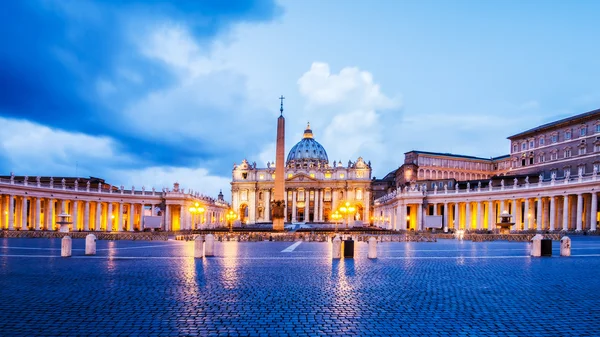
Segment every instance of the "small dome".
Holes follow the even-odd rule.
[[[315,140],[314,140],[312,131],[310,128],[310,124],[308,124],[304,132],[304,136],[302,140],[292,147],[287,157],[286,166],[289,167],[315,167],[320,165],[322,167],[328,164],[328,157],[326,152],[322,145]]]

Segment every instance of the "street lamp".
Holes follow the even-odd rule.
[[[349,223],[349,218],[350,214],[353,214],[356,210],[356,208],[347,201],[346,202],[341,208],[340,206],[340,212],[343,213],[346,219],[346,229],[348,229]]]
[[[229,232],[233,232],[233,228],[232,223],[237,217],[237,215],[233,210],[229,210],[229,211],[226,215],[226,220],[228,221],[229,227]]]
[[[197,224],[194,220],[195,220],[195,215],[198,214],[201,216],[205,211],[205,208],[201,206],[200,205],[199,203],[195,203],[194,207],[190,207],[189,210],[192,215],[192,220],[194,223],[194,227],[196,227],[195,229],[197,229]]]
[[[337,228],[338,220],[342,218],[342,215],[336,210],[331,216],[331,217],[334,221],[335,227],[335,232],[339,231],[338,230]]]

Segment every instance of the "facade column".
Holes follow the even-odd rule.
[[[363,210],[363,223],[371,224],[370,223],[370,191],[366,189],[363,194],[364,207]],[[405,223],[404,221],[401,228],[405,228]]]
[[[129,231],[132,232],[134,231],[134,204],[132,203],[130,203],[129,212]],[[182,225],[182,221],[180,219],[180,230],[183,226]],[[183,213],[183,206],[181,212],[182,213]],[[180,214],[182,215],[184,214]]]
[[[567,231],[569,228],[569,196],[567,195],[565,195],[563,201],[563,214],[562,229],[563,231]]]
[[[295,223],[296,221],[296,211],[297,213],[296,205],[296,201],[297,193],[295,189],[294,189],[292,193],[292,223]]]
[[[470,202],[466,202],[465,205],[465,230],[470,230],[471,228],[472,223],[471,218],[471,204]]]
[[[324,222],[323,217],[323,213],[324,209],[323,204],[324,206],[324,190],[320,189],[319,192],[319,199],[320,197],[319,206],[320,204],[319,211],[319,220],[320,222]]]
[[[547,197],[543,199],[542,208],[542,215],[543,213],[542,222],[542,227],[544,230],[549,229],[549,220],[550,216],[549,212],[550,200],[553,197]]]
[[[7,211],[5,205],[5,196],[1,194],[0,195],[0,230],[1,230],[5,229],[6,217],[8,212]],[[5,213],[6,211],[6,215]]]
[[[257,206],[256,199],[256,189],[253,188],[249,190],[248,212],[248,224],[255,224],[256,222],[256,210]],[[183,218],[183,210],[182,212],[181,218]],[[183,229],[182,225],[179,230]],[[182,208],[183,209],[183,205]]]
[[[524,229],[527,230],[531,229],[530,221],[529,199],[527,198],[525,198],[524,205]]]
[[[156,212],[155,209],[156,205],[155,204],[151,204],[151,216],[156,216]]]
[[[108,202],[107,207],[107,219],[106,223],[107,223],[106,227],[106,231],[113,231],[114,227],[113,209],[113,205],[112,202]]]
[[[21,210],[22,219],[21,230],[27,230],[27,224],[28,220],[27,213],[27,197],[23,196],[22,201],[22,212]]]
[[[542,229],[542,205],[543,201],[542,197],[538,197],[537,204],[537,208],[536,225],[536,229],[539,231],[543,230]]]
[[[449,211],[447,202],[444,202],[443,207],[443,228],[444,232],[448,232],[448,220],[449,218],[448,213]]]
[[[554,232],[555,228],[556,206],[556,202],[555,201],[556,197],[555,196],[551,196],[550,199],[550,205],[549,224],[549,230]]]
[[[14,197],[13,195],[9,195],[8,217],[8,229],[10,230],[14,230],[14,210],[15,206]]]
[[[581,193],[577,194],[577,210],[576,230],[578,231],[582,231],[582,223],[583,203],[583,197]]]
[[[460,216],[459,218],[460,212],[460,206],[459,202],[456,202],[454,206],[454,216],[453,229],[456,230],[460,229]]]
[[[482,211],[483,207],[482,206],[482,202],[477,202],[477,212],[476,225],[478,230],[479,230],[483,229],[483,223],[482,225],[483,216]]]
[[[594,232],[597,228],[597,217],[598,207],[597,209],[598,204],[597,193],[596,191],[592,191],[591,197],[591,201],[590,222],[590,229]]]
[[[77,200],[73,200],[72,203],[72,209],[73,207],[72,216],[72,225],[73,231],[77,231],[78,229],[78,217],[79,219],[78,212],[78,204],[79,204]]]
[[[315,189],[313,195],[313,201],[314,205],[313,210],[313,222],[317,222],[318,216],[318,191],[319,190]],[[310,218],[309,219],[310,221]]]
[[[90,205],[89,201],[85,201],[84,216],[83,220],[84,226],[84,231],[89,231],[90,227]]]
[[[35,217],[34,222],[35,230],[40,230],[41,228],[41,198],[37,197],[39,198],[35,198]]]
[[[49,225],[48,230],[54,230],[55,226],[56,214],[56,208],[55,199],[49,199],[49,205],[48,203],[49,213],[48,211],[49,217]]]
[[[270,189],[267,189],[265,193],[266,200],[265,205],[265,214],[264,218],[265,218],[267,222],[271,221],[271,217],[270,202],[271,201],[270,196]]]
[[[96,231],[100,231],[101,229],[101,221],[102,205],[100,201],[99,201],[97,202],[96,203],[96,212],[95,217],[94,230]]]
[[[436,216],[438,215],[437,208],[437,203],[433,203],[433,213],[432,215]]]
[[[123,227],[122,223],[123,217],[123,204],[124,203],[120,202],[118,204],[118,212],[116,216],[117,220],[117,231],[121,232],[122,230],[123,232]],[[168,209],[168,206],[167,207]]]

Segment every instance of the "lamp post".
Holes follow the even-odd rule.
[[[200,216],[205,212],[205,208],[201,206],[200,205],[199,203],[195,203],[194,207],[190,207],[189,210],[192,215],[192,221],[194,222],[194,226],[192,227],[196,227],[192,229],[197,229],[197,222],[196,224],[195,218],[196,220],[196,214],[199,214]]]
[[[356,208],[347,201],[346,201],[344,205],[341,207],[340,208],[340,212],[343,213],[346,221],[346,229],[348,229],[349,223],[349,218],[350,214],[353,214],[356,210]]]
[[[340,220],[342,216],[337,210],[331,215],[331,217],[334,221],[335,228],[335,232],[339,231],[338,230],[337,226],[339,218]]]
[[[226,214],[226,218],[228,222],[229,228],[229,232],[233,232],[233,228],[232,223],[237,217],[237,214],[232,210],[228,210],[230,211]]]

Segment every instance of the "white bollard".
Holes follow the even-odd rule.
[[[66,236],[62,238],[61,245],[61,256],[64,257],[70,257],[72,254],[72,240],[70,236]]]
[[[372,237],[368,239],[368,257],[369,259],[373,259],[377,258],[377,241],[375,237]]]
[[[96,255],[96,236],[93,234],[89,234],[86,236],[85,247],[85,255]]]
[[[332,259],[340,259],[341,257],[342,243],[340,238],[338,237],[340,236],[337,236],[333,239],[332,244]]]
[[[571,239],[567,236],[565,236],[561,238],[560,243],[560,256],[566,256],[564,257],[571,256]]]
[[[205,254],[203,254],[207,257],[211,257],[214,256],[214,250],[215,242],[214,235],[212,234],[208,234],[207,236],[206,234],[205,245]]]
[[[544,237],[540,234],[536,234],[532,239],[532,243],[531,254],[532,257],[541,257],[541,241],[543,238]]]
[[[198,235],[194,240],[194,257],[197,258],[203,258],[204,256],[204,238],[202,235]]]

